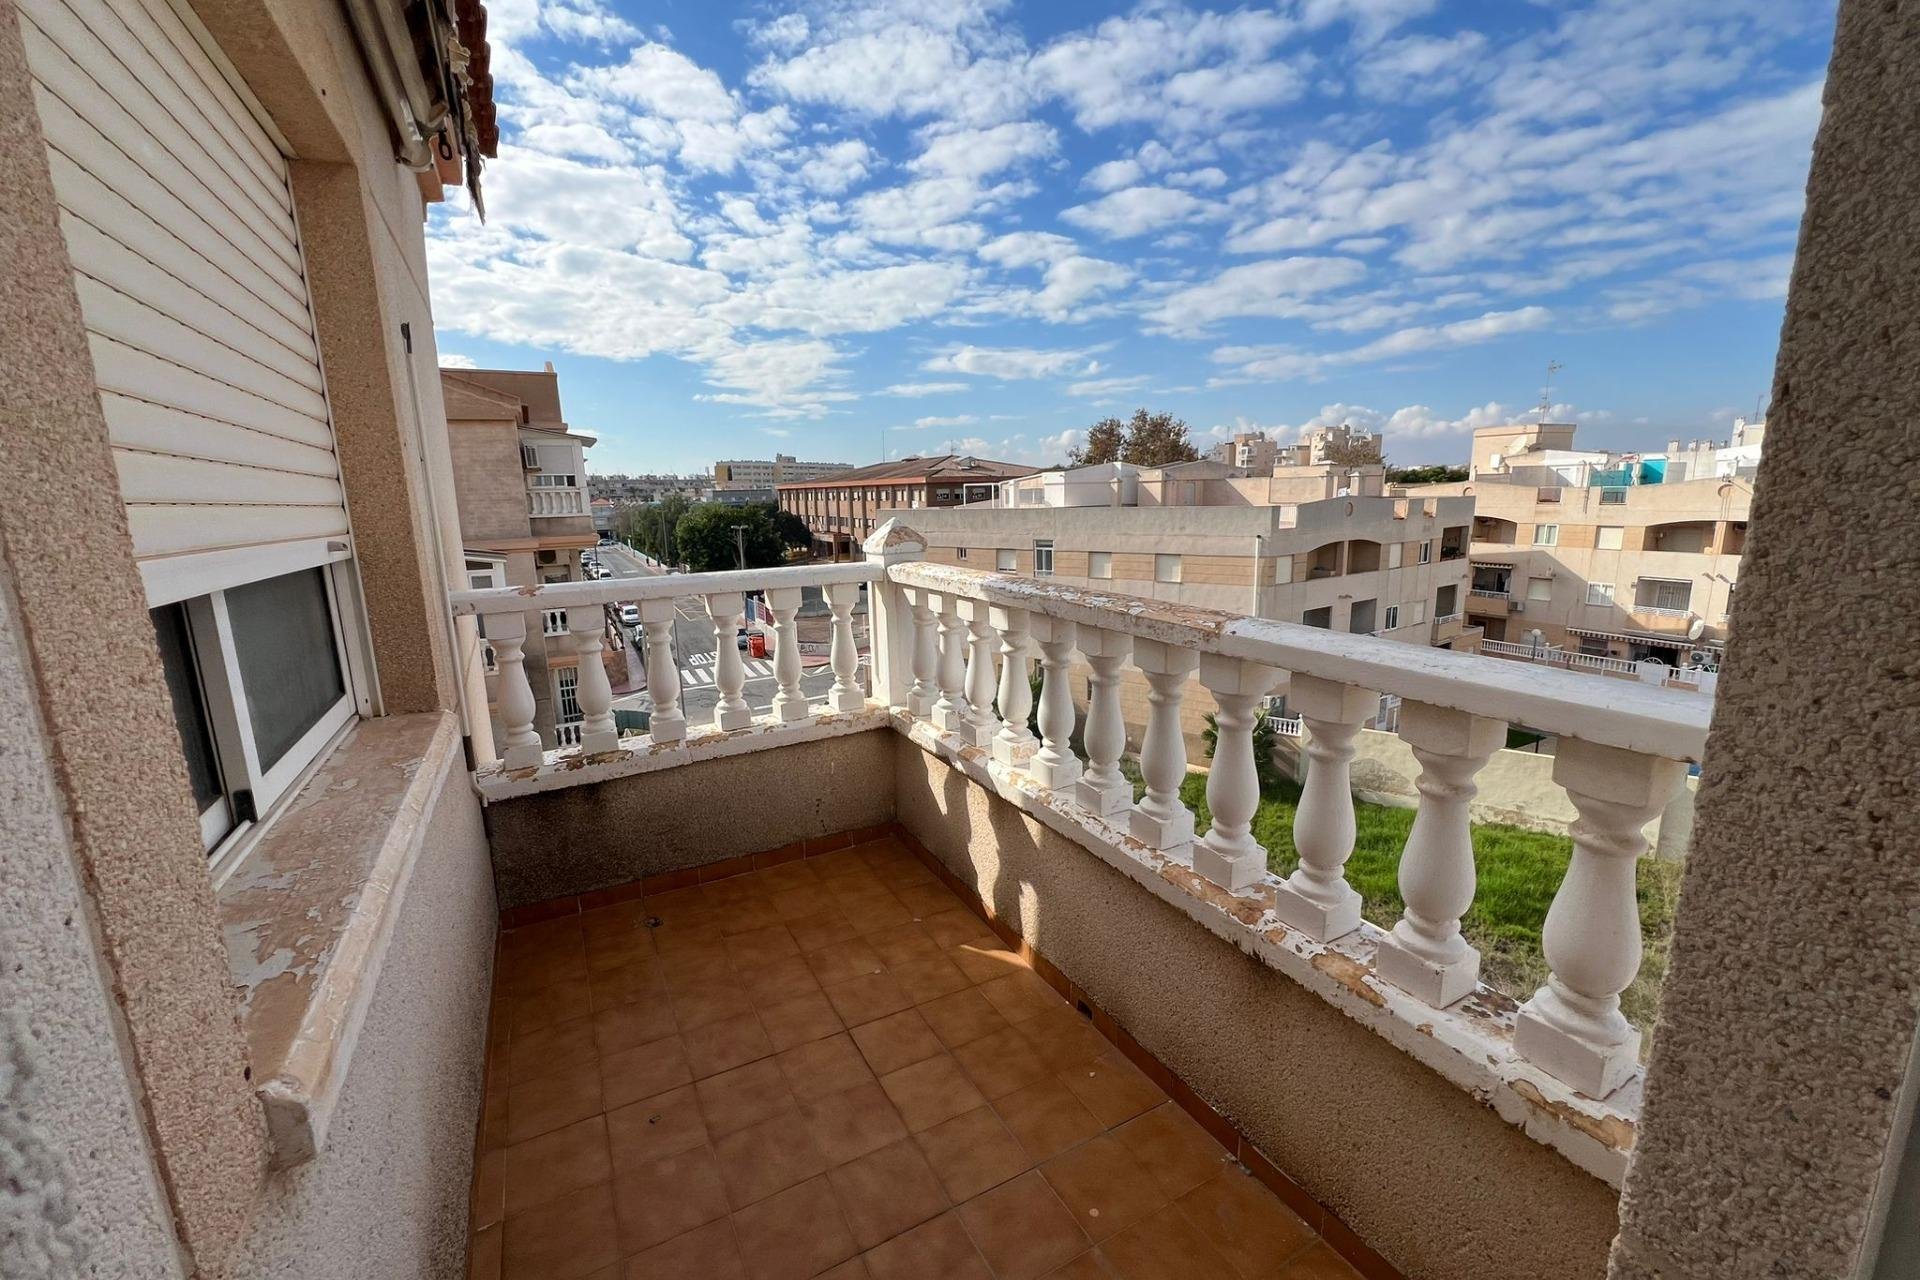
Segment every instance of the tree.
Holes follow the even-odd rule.
[[[739,568],[739,540],[735,526],[743,527],[747,569],[777,566],[784,562],[786,546],[769,515],[766,504],[736,507],[710,503],[693,506],[678,523],[675,534],[679,557],[692,572],[709,572]]]
[[[1461,482],[1470,478],[1468,468],[1436,464],[1387,470],[1386,479],[1389,484],[1405,485]]]
[[[1384,458],[1380,440],[1369,437],[1360,437],[1342,441],[1329,441],[1325,451],[1327,461],[1336,465],[1350,467],[1383,464]]]
[[[1252,742],[1255,767],[1260,792],[1263,796],[1271,794],[1280,786],[1283,776],[1275,753],[1277,736],[1263,708],[1256,713],[1252,728]],[[1217,745],[1218,729],[1216,718],[1212,713],[1205,717],[1203,738],[1208,759],[1213,757]]]
[[[812,534],[804,520],[796,514],[772,504],[764,504],[777,534],[787,548],[806,548],[811,545]]]
[[[1140,467],[1159,467],[1199,460],[1200,454],[1188,437],[1188,424],[1166,412],[1149,414],[1145,408],[1139,408],[1127,425],[1125,442],[1120,453],[1120,460]]]
[[[661,501],[643,506],[629,506],[621,510],[619,532],[622,539],[663,563],[676,563],[675,540],[677,526],[692,505],[683,494],[671,494]]]
[[[1126,425],[1116,418],[1106,418],[1094,424],[1089,430],[1086,446],[1069,450],[1068,461],[1069,466],[1088,466],[1119,461],[1125,442]]]

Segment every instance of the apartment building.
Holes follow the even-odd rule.
[[[589,492],[594,499],[609,499],[617,505],[650,504],[671,496],[680,496],[692,501],[705,501],[713,492],[713,482],[709,476],[695,475],[602,473],[596,472],[589,477]]]
[[[1672,667],[1719,666],[1753,498],[1752,470],[1760,445],[1762,425],[1740,422],[1736,444],[1671,444],[1665,454],[1624,454],[1576,449],[1572,425],[1516,423],[1475,432],[1470,481],[1409,489],[1414,495],[1466,494],[1474,501],[1472,552],[1473,580],[1465,611],[1489,640],[1628,662],[1655,660]]]
[[[1121,463],[1012,481],[1003,488],[1052,500],[897,513],[926,539],[928,561],[1055,580],[1074,586],[1466,652],[1475,651],[1480,633],[1463,612],[1468,596],[1467,536],[1473,513],[1473,498],[1339,497],[1294,503],[1181,506],[1108,500],[1149,492]],[[1196,682],[1183,703],[1183,731],[1196,741],[1215,706]],[[1137,733],[1147,720],[1146,685],[1136,678],[1123,680],[1122,699],[1130,732]]]
[[[854,463],[800,462],[793,455],[777,454],[770,460],[727,460],[714,463],[712,484],[715,490],[738,489],[769,489],[784,483],[801,483],[844,474],[854,470]]]
[[[873,531],[884,511],[954,507],[970,502],[992,503],[1000,481],[1033,473],[1036,468],[964,455],[948,454],[928,457],[910,457],[837,473],[829,478],[776,484],[778,506],[803,518],[813,535],[813,557],[838,560],[857,557],[860,543]]]
[[[583,581],[581,552],[597,543],[600,532],[590,500],[585,454],[596,438],[569,431],[562,412],[557,377],[550,362],[543,371],[444,369],[441,376],[467,585],[473,589]],[[578,661],[564,609],[529,615],[523,659],[535,697],[534,725],[543,742],[558,746],[577,740],[581,715],[577,699]],[[497,656],[487,647],[488,697],[498,733]]]
[[[0,290],[4,476],[0,486],[0,964],[1,1271],[10,1277],[440,1277],[464,1274],[463,1242],[496,914],[488,850],[466,751],[492,755],[487,719],[463,673],[474,654],[472,621],[450,622],[446,591],[465,583],[424,249],[426,207],[460,185],[481,196],[480,165],[496,144],[484,7],[472,0],[263,0],[232,4],[25,0],[0,7]]]

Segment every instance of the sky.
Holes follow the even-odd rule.
[[[859,462],[951,450],[1037,464],[1061,461],[1093,421],[1144,407],[1184,418],[1202,448],[1243,429],[1290,441],[1314,425],[1348,422],[1384,431],[1392,463],[1464,460],[1472,428],[1550,411],[1592,446],[1659,449],[1670,436],[1723,438],[1734,414],[1753,414],[1769,387],[1833,22],[1833,0],[1596,0],[1299,0],[1231,8],[1054,0],[825,0],[758,4],[711,0],[488,0],[501,145],[483,177],[484,222],[460,191],[430,212],[427,247],[442,364],[557,369],[567,420],[598,435],[591,470],[696,472],[725,457]]]

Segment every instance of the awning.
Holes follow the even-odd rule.
[[[1655,645],[1677,649],[1691,649],[1699,647],[1698,643],[1684,636],[1663,635],[1616,631],[1609,631],[1568,626],[1566,630],[1573,634],[1589,637]]]

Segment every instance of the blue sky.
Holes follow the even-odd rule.
[[[486,223],[457,197],[431,212],[428,248],[442,362],[559,369],[568,419],[599,434],[594,470],[687,470],[777,451],[857,463],[948,448],[1031,462],[1057,461],[1090,422],[1143,405],[1185,418],[1203,442],[1252,427],[1289,439],[1321,421],[1379,426],[1397,463],[1461,459],[1470,429],[1532,411],[1553,359],[1555,417],[1581,422],[1583,438],[1624,448],[1719,433],[1768,389],[1832,24],[1832,0],[1606,0],[1585,5],[1506,0],[1306,0],[1232,8],[995,0],[833,0],[793,3],[488,0],[502,151],[485,173]]]

